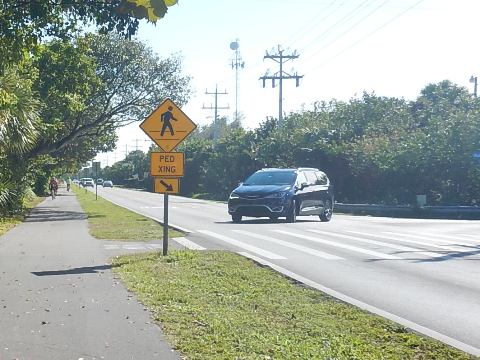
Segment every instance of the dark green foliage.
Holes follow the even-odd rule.
[[[480,203],[480,163],[472,156],[475,151],[480,150],[480,102],[465,89],[445,81],[438,84],[429,84],[417,99],[411,102],[402,99],[382,97],[365,93],[362,97],[352,99],[348,102],[333,101],[316,103],[313,110],[294,113],[285,118],[284,126],[279,129],[277,119],[266,119],[257,129],[248,131],[233,123],[227,125],[226,118],[218,119],[220,137],[215,144],[212,125],[204,127],[196,132],[178,148],[186,153],[186,175],[181,181],[181,194],[220,200],[225,200],[233,189],[250,174],[263,167],[314,167],[324,170],[334,182],[336,201],[351,203],[415,204],[417,194],[426,194],[429,205],[467,205]],[[126,163],[119,163],[118,168],[125,167]]]
[[[152,0],[147,5],[143,1],[141,6],[133,0],[26,0],[19,1],[14,0],[0,0],[0,47],[2,51],[2,57],[0,57],[0,69],[23,58],[29,52],[46,38],[52,38],[69,39],[75,34],[86,24],[94,24],[102,34],[115,32],[128,39],[138,31],[139,19],[146,19],[153,22],[163,17],[167,11],[167,7],[177,2],[176,1]]]
[[[208,137],[202,142],[195,140],[185,144],[188,171],[191,166],[192,176],[184,180],[188,185],[181,190],[183,194],[197,193],[207,197],[225,200],[231,190],[253,172],[261,167],[315,167],[326,171],[335,185],[336,200],[340,202],[363,203],[414,204],[416,194],[426,194],[430,205],[467,205],[480,203],[480,164],[472,156],[475,151],[480,149],[480,102],[469,94],[467,90],[446,81],[428,85],[416,100],[411,102],[402,99],[381,97],[366,93],[360,98],[352,99],[348,102],[333,101],[316,103],[313,110],[290,114],[286,119],[283,127],[279,128],[276,119],[268,119],[252,132],[235,128],[225,128],[219,141],[214,145],[209,135],[212,129],[207,127],[196,137]]]

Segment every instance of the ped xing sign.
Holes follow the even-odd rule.
[[[184,174],[184,153],[178,152],[152,152],[151,154],[150,175],[156,177],[182,177]]]
[[[156,177],[154,180],[154,192],[157,193],[171,194],[175,194],[179,193],[179,182],[180,184],[179,178],[162,178]]]
[[[167,99],[159,105],[140,125],[140,127],[162,150],[167,152],[172,151],[192,132],[196,129],[196,125],[171,99]]]

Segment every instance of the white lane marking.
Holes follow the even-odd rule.
[[[446,250],[458,252],[458,249],[452,247],[441,245],[436,245],[431,243],[414,240],[389,236],[383,235],[379,235],[357,231],[347,230],[348,232],[363,235],[379,238],[403,242],[412,243],[414,244],[437,248],[445,251]]]
[[[396,260],[400,260],[401,258],[396,256],[382,253],[353,246],[339,243],[306,235],[298,234],[286,231],[280,230],[272,230],[283,234],[300,238],[319,243],[335,247],[337,247],[360,253],[369,255],[383,259]]]
[[[312,255],[322,258],[330,260],[344,260],[344,258],[334,255],[320,251],[307,247],[300,245],[295,244],[285,241],[277,239],[267,236],[242,230],[232,230],[235,232],[239,233],[259,239],[275,243],[276,244],[290,248]]]
[[[268,266],[274,270],[284,275],[336,298],[360,308],[388,319],[413,330],[435,339],[466,352],[476,356],[480,356],[480,349],[455,339],[409,320],[368,304],[342,293],[327,287],[275,264],[245,252],[240,252],[241,255],[251,259],[265,266]]]
[[[165,207],[161,206],[143,206],[140,208],[149,209],[162,209]]]
[[[444,255],[437,253],[423,251],[422,249],[414,248],[400,245],[396,245],[389,243],[373,240],[358,237],[336,233],[310,229],[309,231],[317,233],[326,235],[339,237],[352,240],[380,246],[391,248],[397,250],[408,252],[412,252],[416,254],[421,254],[432,258],[439,257],[443,257]]]
[[[207,249],[189,240],[184,237],[177,237],[172,239],[174,240],[185,247],[192,250],[205,250]]]
[[[223,235],[218,234],[207,230],[196,230],[199,232],[204,234],[218,239],[233,245],[244,249],[270,259],[278,259],[276,260],[287,259],[284,257],[276,254],[248,244],[242,242]]]
[[[107,250],[115,250],[120,249],[120,245],[104,245],[104,248]]]
[[[430,241],[434,242],[440,245],[459,245],[472,246],[472,244],[457,241],[438,239],[432,237],[422,236],[411,234],[402,233],[390,232],[384,232],[382,233],[390,234],[396,236],[407,236],[416,239]],[[458,251],[465,251],[466,249],[461,247],[457,247]]]

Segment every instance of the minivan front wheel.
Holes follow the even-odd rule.
[[[286,221],[290,223],[292,223],[296,222],[296,204],[295,200],[292,200],[290,208],[288,210],[286,217]]]
[[[333,209],[331,200],[327,200],[324,202],[324,206],[323,211],[321,215],[319,215],[320,220],[323,222],[327,222],[331,220],[333,212]]]
[[[235,223],[240,223],[242,220],[242,215],[232,215],[232,221]]]

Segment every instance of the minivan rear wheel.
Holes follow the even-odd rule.
[[[318,216],[322,222],[327,222],[331,220],[333,212],[332,204],[331,200],[326,200],[324,204],[324,208],[322,214]]]
[[[286,217],[286,221],[290,223],[292,223],[296,222],[296,204],[295,200],[292,200],[290,208],[288,210]]]

